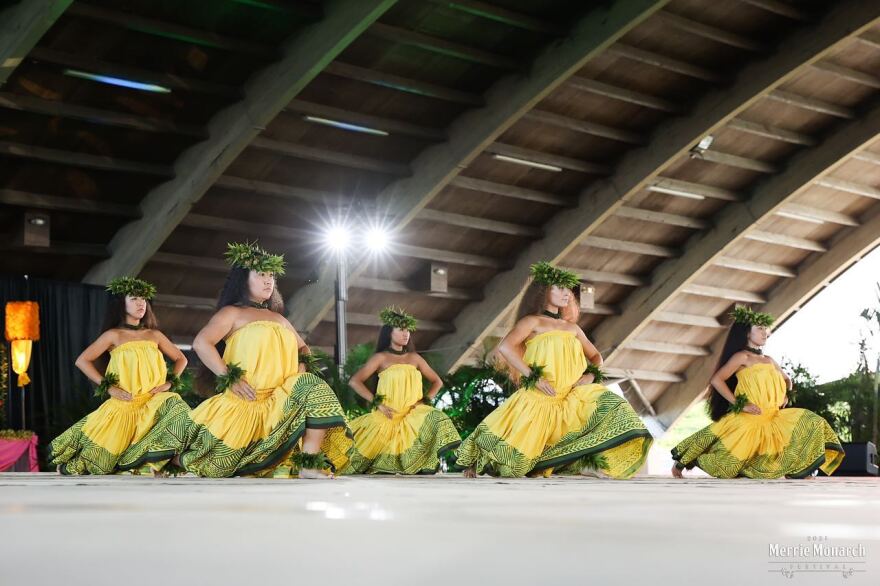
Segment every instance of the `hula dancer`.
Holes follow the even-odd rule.
[[[181,452],[190,425],[189,408],[176,392],[179,385],[179,376],[188,364],[185,356],[159,329],[149,302],[157,292],[154,286],[144,281],[129,277],[121,277],[109,282],[110,300],[107,307],[102,334],[77,358],[76,365],[89,379],[99,385],[96,395],[108,397],[99,407],[51,442],[49,459],[62,474],[108,474],[129,470],[150,470],[159,475],[167,462]],[[109,362],[103,376],[94,363],[109,350]],[[173,371],[167,371],[165,356],[173,362]]]
[[[220,296],[216,313],[194,339],[193,347],[205,367],[198,380],[200,391],[217,392],[193,410],[194,432],[180,461],[187,470],[200,476],[223,477],[240,475],[289,476],[291,459],[297,467],[301,478],[330,478],[335,468],[345,463],[351,444],[342,408],[333,392],[323,380],[306,371],[305,362],[310,351],[289,321],[283,315],[283,306],[275,278],[284,274],[283,256],[270,254],[255,244],[228,244],[226,256],[232,267]]]
[[[772,358],[762,354],[774,317],[743,307],[736,307],[732,314],[734,320],[711,382],[712,390],[708,407],[713,423],[680,442],[671,452],[675,463],[671,471],[674,477],[681,478],[683,469],[697,466],[716,478],[731,478],[742,476],[752,478],[810,478],[817,469],[830,476],[843,460],[844,452],[837,435],[823,418],[808,410],[788,407],[787,391],[791,389],[792,381]]]
[[[440,377],[414,349],[411,335],[416,330],[417,320],[400,309],[386,308],[380,315],[383,325],[379,333],[375,354],[352,377],[349,384],[361,396],[374,406],[373,411],[354,420],[351,425],[354,435],[354,448],[344,473],[433,474],[439,469],[440,455],[460,445],[460,437],[448,416],[431,405],[432,401],[443,385]],[[379,381],[375,395],[366,387],[365,382],[378,371]],[[426,393],[423,388],[423,377],[431,383]]]
[[[580,328],[563,317],[563,311],[570,303],[574,287],[580,285],[577,276],[543,262],[531,266],[532,281],[528,287],[518,312],[518,320],[512,331],[502,340],[499,349],[506,362],[520,375],[520,388],[503,404],[490,414],[463,443],[459,450],[457,463],[469,477],[484,473],[497,476],[515,477],[529,475],[597,473],[614,478],[627,478],[636,473],[645,461],[652,437],[629,404],[602,385],[602,357]]]

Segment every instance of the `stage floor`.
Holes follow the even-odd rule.
[[[297,584],[466,584],[709,584],[880,584],[880,479],[823,478],[807,481],[761,481],[641,477],[626,482],[581,478],[467,480],[455,474],[432,477],[352,477],[326,481],[119,477],[63,477],[53,474],[0,474],[0,585],[5,586],[46,585]],[[865,555],[846,560],[822,554],[799,566],[790,557],[770,556],[771,545],[813,547],[819,546],[863,546]],[[780,570],[799,570],[788,581]]]

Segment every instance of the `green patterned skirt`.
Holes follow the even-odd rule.
[[[678,469],[699,467],[712,476],[719,478],[742,477],[768,479],[785,477],[802,479],[819,469],[829,476],[843,460],[844,451],[836,434],[825,419],[808,410],[796,408],[788,408],[764,415],[754,415],[746,413],[731,413],[683,440],[671,451]]]
[[[59,467],[62,474],[109,474],[136,469],[148,465],[155,470],[163,468],[171,458],[181,453],[189,436],[192,426],[189,407],[176,393],[164,392],[152,396],[147,393],[137,395],[130,401],[123,401],[113,398],[108,399],[99,408],[82,419],[52,441],[49,450],[49,462]]]
[[[588,469],[596,469],[613,478],[628,478],[637,472],[644,463],[653,440],[652,436],[628,402],[601,385],[593,384],[574,387],[565,395],[560,393],[552,397],[532,389],[520,389],[488,416],[462,444],[457,453],[457,467],[472,468],[479,474],[508,477],[519,477],[527,475],[578,474]]]
[[[212,477],[251,476],[272,476],[276,468],[289,462],[291,455],[299,451],[299,441],[308,428],[328,430],[321,447],[333,470],[346,464],[352,441],[342,408],[330,387],[321,379],[311,373],[301,373],[288,378],[281,387],[258,391],[256,400],[247,401],[228,391],[207,400],[192,411],[193,427],[180,463],[189,471],[199,476]]]
[[[343,469],[342,474],[432,474],[438,471],[442,454],[457,447],[460,443],[460,437],[451,420],[442,411],[427,405],[418,405],[408,412],[390,419],[377,410],[357,418],[350,424],[355,438],[348,465]]]

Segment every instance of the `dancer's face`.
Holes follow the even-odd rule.
[[[768,328],[764,326],[752,326],[749,335],[749,341],[753,346],[762,347],[766,344],[770,334],[770,332]]]
[[[547,303],[558,308],[563,308],[567,307],[572,297],[572,293],[569,289],[554,285],[548,290]]]
[[[571,323],[577,324],[579,320],[580,310],[580,306],[575,296],[572,293],[569,303],[562,310],[562,319]]]
[[[139,320],[143,318],[146,312],[147,302],[144,298],[138,297],[126,296],[125,306],[127,315],[134,319]]]
[[[411,332],[405,329],[398,328],[394,327],[392,331],[391,338],[393,343],[401,347],[406,347],[409,342],[411,336]]]
[[[260,302],[268,300],[271,296],[273,292],[275,284],[275,279],[273,274],[268,272],[257,272],[253,270],[249,272],[248,286],[249,284],[249,295],[255,301]]]

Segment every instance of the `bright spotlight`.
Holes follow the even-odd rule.
[[[347,227],[341,225],[337,225],[329,228],[325,233],[325,242],[328,247],[337,252],[342,252],[347,249],[351,242],[351,234]]]
[[[368,247],[372,252],[377,253],[383,252],[388,248],[390,241],[390,236],[387,230],[380,227],[373,227],[368,230],[366,234],[366,243]]]

